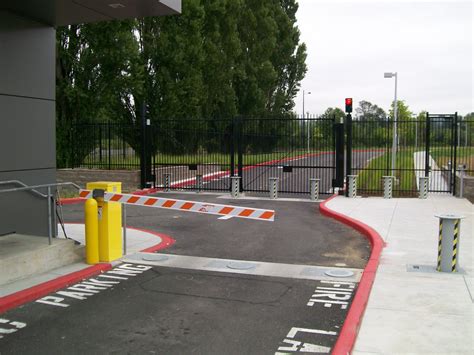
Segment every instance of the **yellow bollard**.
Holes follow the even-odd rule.
[[[99,213],[99,219],[98,223],[99,233],[99,262],[110,262],[118,259],[123,256],[122,243],[122,228],[121,203],[104,201],[103,198],[97,198]],[[121,182],[91,182],[86,184],[88,190],[100,189],[106,192],[110,192],[121,193]]]
[[[99,261],[99,241],[98,210],[98,205],[96,199],[88,199],[85,203],[84,212],[85,210],[85,225],[86,257],[86,264],[97,264]]]

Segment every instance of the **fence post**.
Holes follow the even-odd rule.
[[[429,177],[419,177],[419,198],[422,199],[426,199],[428,194],[428,187]]]
[[[335,178],[332,185],[333,188],[337,187],[342,188],[344,184],[344,123],[334,123],[335,145],[335,168],[336,166]]]
[[[460,222],[464,217],[464,216],[449,214],[435,216],[439,218],[439,233],[438,250],[437,271],[442,272],[457,272],[459,250],[458,250],[460,235]]]
[[[197,174],[196,177],[196,188],[198,193],[201,192],[203,184],[203,176],[201,174]]]
[[[385,199],[391,199],[393,195],[393,184],[394,176],[383,176],[384,196]]]
[[[425,177],[428,177],[429,175],[430,168],[429,163],[429,159],[430,153],[429,155],[430,147],[430,130],[431,132],[430,125],[430,117],[428,111],[426,114],[426,126],[425,131],[426,129],[425,149]]]
[[[146,104],[143,100],[141,110],[141,117],[140,134],[141,138],[140,141],[141,145],[140,154],[140,183],[142,189],[146,187],[147,178],[146,167],[146,133],[145,135],[146,129]]]
[[[355,198],[357,195],[357,175],[348,175],[348,195],[347,197],[351,198]]]
[[[170,190],[170,186],[171,174],[169,173],[164,173],[163,176],[163,183],[165,192],[169,192]]]
[[[458,124],[459,126],[457,112],[455,112],[454,117],[454,142],[453,147],[454,145],[453,152],[453,159],[452,164],[453,170],[451,171],[451,175],[453,180],[452,183],[453,194],[455,197],[456,193],[456,177],[457,157],[457,150],[459,137]]]
[[[243,192],[243,184],[242,180],[243,174],[243,147],[242,143],[243,133],[243,124],[242,117],[238,115],[237,122],[237,130],[238,139],[237,143],[238,157],[238,176],[242,179],[238,180],[239,184],[239,192]]]
[[[231,196],[234,198],[238,198],[240,193],[240,176],[239,176],[233,175],[235,176],[231,176]]]
[[[320,179],[316,178],[310,178],[310,199],[313,201],[315,201],[319,199],[319,187]]]
[[[278,182],[279,178],[277,177],[269,177],[269,182],[270,188],[269,190],[271,199],[277,199],[278,197]]]

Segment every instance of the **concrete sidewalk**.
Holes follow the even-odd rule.
[[[474,321],[473,218],[473,205],[466,200],[444,195],[432,195],[427,200],[411,199],[356,198],[352,199],[339,196],[326,203],[328,208],[360,221],[374,228],[386,242],[373,286],[355,346],[353,350],[354,354],[393,354],[397,353],[426,354],[474,354]],[[459,248],[459,261],[460,271],[456,274],[440,273],[436,272],[439,220],[434,215],[443,213],[460,214],[466,217],[461,221],[461,232]]]

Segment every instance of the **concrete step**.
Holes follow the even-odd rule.
[[[49,271],[56,268],[84,260],[84,246],[76,245],[73,240],[57,239],[53,239],[52,245],[48,245],[48,239],[44,237],[18,234],[12,234],[0,237],[0,285],[8,283],[28,277],[37,274]]]

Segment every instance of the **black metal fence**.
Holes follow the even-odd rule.
[[[320,178],[320,193],[331,193],[334,187],[342,186],[344,153],[341,154],[344,137],[347,145],[345,174],[358,175],[359,192],[369,195],[382,195],[382,177],[392,175],[396,177],[394,196],[412,196],[417,194],[419,176],[430,176],[430,192],[454,192],[457,183],[455,178],[464,164],[467,175],[474,175],[474,163],[473,120],[460,119],[457,115],[436,115],[428,114],[424,120],[401,120],[396,123],[397,138],[393,146],[395,125],[392,120],[363,121],[346,119],[345,129],[332,118],[325,117],[285,118],[265,117],[222,119],[169,119],[154,121],[151,126],[104,123],[74,125],[71,131],[67,163],[58,167],[142,170],[142,185],[164,186],[166,177],[170,180],[169,189],[230,190],[230,176],[238,175],[241,179],[241,191],[264,192],[269,190],[269,178],[279,178],[279,192],[308,194],[310,178]],[[336,136],[339,141],[339,155],[336,151]],[[397,152],[392,160],[392,151]]]
[[[380,195],[383,191],[383,176],[395,176],[395,185],[393,190],[395,196],[415,196],[419,190],[419,177],[429,176],[429,191],[443,193],[455,192],[456,182],[455,176],[460,174],[460,164],[465,164],[467,173],[473,175],[474,148],[472,138],[474,120],[460,120],[457,115],[438,115],[428,114],[424,120],[408,120],[398,121],[396,129],[397,138],[394,137],[395,126],[393,121],[352,121],[352,166],[349,174],[358,175],[358,190],[363,194],[369,195],[373,194]],[[391,152],[395,152],[394,159]]]
[[[74,125],[71,136],[71,149],[68,168],[124,169],[140,169],[145,170],[143,181],[156,186],[164,186],[166,178],[171,179],[170,189],[195,189],[197,184],[196,175],[202,176],[202,190],[230,190],[230,176],[237,175],[241,177],[241,191],[268,192],[268,181],[270,177],[279,177],[280,192],[295,193],[309,193],[309,178],[321,178],[321,193],[331,192],[334,175],[334,119],[321,117],[294,118],[254,117],[250,118],[218,119],[176,119],[160,120],[147,127],[111,123]]]

